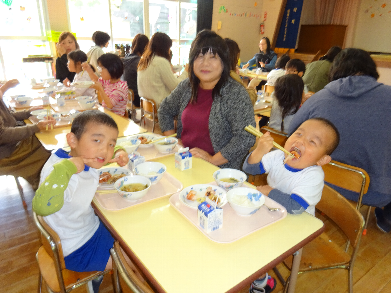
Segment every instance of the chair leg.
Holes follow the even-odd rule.
[[[354,267],[350,266],[348,271],[349,275],[348,285],[349,287],[349,293],[353,293],[353,268]]]
[[[279,280],[284,287],[286,285],[286,281],[285,280],[282,276],[278,269],[276,268],[278,267],[274,267],[273,270]]]
[[[26,203],[23,191],[23,189],[18,179],[19,178],[15,176],[15,178],[14,176],[17,186],[17,187],[19,191],[19,192],[23,205],[24,208],[27,209],[27,203]]]
[[[38,285],[38,293],[41,293],[42,291],[42,276],[39,270]]]
[[[369,219],[369,218],[371,211],[371,206],[368,206],[368,209],[366,217],[365,222],[363,229],[363,234],[361,235],[366,235],[367,231],[367,227]]]

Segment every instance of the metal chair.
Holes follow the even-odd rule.
[[[136,107],[133,103],[134,99],[134,93],[132,89],[128,89],[128,94],[129,92],[128,98],[127,109],[128,119],[130,116],[132,120],[136,123],[140,122],[141,121],[136,118],[136,113],[137,109],[140,109],[140,107]]]
[[[347,238],[352,248],[349,254],[345,249],[329,239],[325,232],[304,247],[302,251],[302,255],[299,270],[299,274],[305,272],[332,269],[344,269],[348,270],[349,280],[348,284],[349,292],[353,293],[353,268],[361,238],[364,221],[362,216],[343,196],[333,189],[326,185],[323,190],[321,201],[316,206],[316,208],[334,222]],[[284,265],[291,271],[293,257],[291,256],[284,261]],[[290,276],[286,282],[282,281],[286,293],[289,286]]]
[[[358,193],[359,193],[359,197],[357,202],[350,201],[352,205],[356,205],[356,209],[359,211],[362,206],[362,202],[363,196],[367,193],[370,181],[370,178],[367,172],[363,169],[335,161],[331,161],[330,163],[323,166],[322,167],[325,174],[325,181],[336,186]],[[364,229],[363,231],[363,235],[366,235],[367,230],[367,226],[370,214],[371,208],[369,205],[366,216]]]
[[[42,245],[38,251],[36,257],[39,267],[39,271],[38,292],[42,292],[42,283],[45,282],[50,292],[59,292],[64,293],[69,292],[76,288],[86,284],[90,281],[109,272],[110,270],[103,271],[83,272],[77,272],[66,269],[60,238],[57,234],[45,221],[42,216],[38,216],[34,211],[33,215],[35,223],[41,234],[41,241]]]
[[[23,189],[19,181],[17,176],[14,176],[18,190],[23,204],[23,206],[26,210],[27,209],[27,205],[24,195]]]
[[[141,109],[141,114],[140,125],[141,127],[141,123],[144,119],[144,127],[145,125],[145,119],[151,120],[153,124],[152,131],[153,133],[155,128],[155,124],[158,124],[157,110],[157,106],[156,106],[154,101],[153,100],[142,97],[140,97]]]
[[[110,251],[112,257],[113,263],[113,274],[114,292],[117,293],[123,292],[148,293],[152,293],[154,292],[147,283],[142,281],[128,264],[121,250],[119,243],[116,241],[113,248]]]

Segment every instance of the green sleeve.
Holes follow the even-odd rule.
[[[122,149],[123,150],[126,152],[126,151],[122,146],[116,145],[114,149],[114,153],[112,158],[114,158],[117,151]]]
[[[47,216],[56,212],[60,210],[64,203],[64,193],[68,186],[70,179],[73,174],[77,173],[77,167],[70,161],[65,159],[53,165],[53,171],[47,176],[45,180],[39,187],[36,192],[32,202],[32,207],[35,212],[39,215],[43,216]]]

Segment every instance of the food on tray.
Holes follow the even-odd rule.
[[[234,178],[230,177],[228,178],[224,178],[218,179],[218,180],[229,183],[239,183],[240,181]]]
[[[123,177],[128,176],[125,174],[120,174],[112,175],[108,172],[104,172],[100,175],[99,179],[99,183],[102,183],[113,184],[118,180]]]
[[[255,206],[251,200],[250,201],[246,195],[233,195],[231,198],[230,202],[231,202],[237,205],[247,207],[251,207]]]
[[[148,138],[147,138],[143,136],[139,136],[138,138],[141,142],[141,144],[145,144],[149,143],[149,142]]]
[[[119,142],[119,146],[126,147],[132,147],[134,144],[133,145],[131,141],[124,141],[120,143]]]
[[[122,191],[129,192],[136,192],[141,191],[149,187],[148,186],[148,185],[143,184],[139,183],[134,183],[126,185],[125,185],[119,189]]]
[[[204,201],[205,197],[207,197],[211,200],[217,202],[218,205],[220,202],[220,198],[216,195],[214,189],[213,191],[212,187],[208,187],[206,190],[206,193],[202,195],[198,194],[195,190],[191,190],[187,195],[186,197],[188,200],[202,202]]]

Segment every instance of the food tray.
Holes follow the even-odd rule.
[[[281,220],[286,217],[287,213],[286,209],[281,205],[268,197],[266,197],[265,205],[272,207],[280,208],[280,210],[272,212],[268,210],[266,206],[263,206],[254,214],[248,217],[238,216],[228,203],[223,206],[223,224],[222,228],[208,233],[198,225],[198,215],[197,217],[198,210],[193,209],[183,204],[179,197],[180,192],[177,192],[170,197],[169,201],[172,207],[179,212],[207,237],[213,241],[220,243],[231,243],[240,239],[256,231],[266,227]],[[208,183],[212,185],[216,183]]]
[[[30,104],[31,105],[22,105],[18,102],[15,100],[10,100],[9,102],[9,106],[15,109],[28,109],[34,106],[42,106],[43,104],[42,99],[40,98],[34,98]]]
[[[137,201],[130,201],[123,199],[114,189],[112,193],[99,193],[99,187],[96,193],[94,199],[104,208],[108,210],[116,211],[124,209],[129,207],[134,206],[150,201],[173,194],[182,190],[183,186],[180,181],[179,181],[170,174],[166,172],[163,176],[161,180],[156,184],[151,186],[149,191],[144,197]]]
[[[65,120],[61,119],[59,121],[58,120],[54,126],[54,128],[57,128],[69,126],[72,124],[70,119]],[[38,116],[30,116],[28,119],[34,124],[38,123],[39,121],[40,120],[36,117]]]
[[[152,146],[148,148],[141,148],[139,147],[136,152],[140,153],[141,156],[145,157],[145,158],[146,161],[151,160],[157,158],[166,156],[171,155],[177,152],[182,146],[177,144],[173,150],[169,153],[159,153],[154,146]]]
[[[65,100],[65,106],[59,107],[56,103],[52,105],[53,110],[57,112],[68,112],[74,109],[81,112],[86,111],[86,109],[82,109],[79,104],[77,100]],[[97,104],[90,110],[97,110],[99,106]]]

